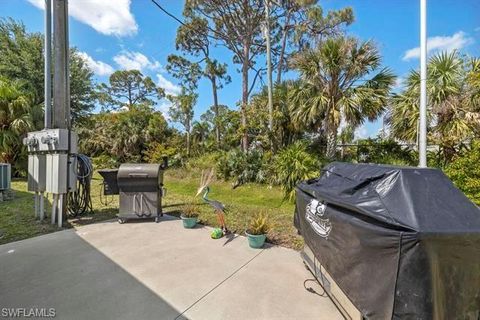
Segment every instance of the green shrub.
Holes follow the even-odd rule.
[[[218,160],[222,155],[220,152],[207,152],[197,157],[191,158],[187,162],[186,166],[188,170],[193,170],[199,172],[200,172],[207,169],[214,168]]]
[[[382,139],[378,137],[376,138],[369,138],[356,141],[358,144],[355,158],[358,162],[369,163],[386,164],[408,166],[415,166],[417,163],[414,153],[411,149],[400,145],[395,140],[389,139]]]
[[[101,156],[93,157],[92,160],[93,166],[95,170],[99,169],[114,168],[118,168],[120,164],[119,164],[118,160],[108,155],[99,155]]]
[[[176,167],[181,166],[182,162],[182,158],[179,154],[178,148],[167,146],[163,144],[159,143],[151,143],[144,154],[144,158],[147,162],[152,163],[163,163],[163,156],[167,156],[169,161],[169,167]]]
[[[295,196],[295,186],[301,181],[319,176],[320,172],[321,164],[317,157],[308,152],[307,145],[301,142],[297,142],[280,151],[274,159],[273,164],[273,171],[274,173],[273,182],[280,185],[284,191],[286,199],[292,200]]]
[[[245,153],[238,149],[234,149],[225,153],[218,158],[217,165],[217,173],[218,177],[227,180],[232,180],[235,187],[250,182],[264,183],[268,181],[268,164],[271,157],[269,153],[264,153],[258,150],[251,150]]]
[[[480,204],[480,142],[474,142],[470,149],[457,156],[445,169],[445,173],[463,193],[479,206]]]

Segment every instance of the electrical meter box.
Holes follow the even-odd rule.
[[[77,164],[76,157],[72,156],[69,157],[66,153],[59,153],[55,154],[46,154],[46,190],[48,193],[59,194],[63,194],[69,191],[76,191],[76,168]],[[66,183],[68,178],[68,184]]]
[[[41,192],[45,191],[50,193],[59,194],[67,193],[69,191],[74,191],[76,186],[76,157],[69,156],[68,153],[73,154],[77,154],[78,137],[76,133],[67,129],[47,129],[28,133],[23,142],[27,147],[29,153],[28,160],[28,191]]]
[[[46,154],[30,154],[28,157],[28,181],[27,185],[28,191],[35,192],[44,192],[46,187],[46,173],[45,169],[46,163]]]
[[[40,131],[32,132],[28,133],[26,139],[25,137],[23,141],[26,146],[29,153],[46,152],[65,152],[69,150],[69,136],[70,138],[70,153],[77,153],[77,149],[78,137],[76,133],[67,129],[47,129]]]

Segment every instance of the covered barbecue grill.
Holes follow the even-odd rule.
[[[324,168],[322,177],[299,184],[297,189],[296,208],[294,223],[305,240],[306,248],[311,251],[321,270],[325,270],[364,319],[480,319],[480,209],[464,196],[440,170],[363,164],[332,163]]]
[[[163,165],[157,164],[122,164],[118,170],[117,179],[119,194],[119,202],[120,200],[118,219],[122,223],[128,219],[153,218],[158,222],[159,218],[163,215],[161,199],[164,194],[163,183],[163,174],[166,167],[166,161]]]

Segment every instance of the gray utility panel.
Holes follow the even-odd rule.
[[[7,190],[11,189],[11,164],[7,163],[0,163],[0,191]]]
[[[150,218],[154,218],[158,223],[159,217],[163,215],[162,210],[161,199],[163,195],[163,175],[166,165],[154,164],[122,164],[118,170],[117,179],[120,201],[118,218],[120,223],[124,223],[127,219]]]

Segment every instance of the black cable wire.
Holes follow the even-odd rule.
[[[321,263],[320,266],[320,280],[318,279],[317,274],[317,269],[316,258],[314,255],[314,267],[313,274],[314,278],[310,278],[305,280],[303,284],[304,288],[309,292],[317,295],[321,297],[327,297],[327,293],[324,286],[325,282],[324,281],[323,274],[321,268]],[[322,289],[322,293],[319,293],[314,289],[311,287],[307,287],[307,283],[312,281],[316,282],[320,285]]]
[[[159,4],[154,0],[151,0],[159,9],[172,18],[178,22],[183,25],[185,25],[185,23],[181,20],[171,13],[169,12],[165,9]]]
[[[90,192],[91,190],[91,181],[93,173],[93,167],[90,158],[82,154],[76,154],[77,164],[77,178],[76,185],[77,183],[76,191],[69,192],[67,211],[70,216],[76,216],[81,215],[87,213],[92,213],[93,211]]]
[[[180,19],[173,14],[168,11],[158,3],[154,0],[151,0],[159,9],[167,15],[172,18],[179,23],[184,26],[186,26],[185,22]],[[207,29],[215,35],[218,35],[218,32],[207,25]],[[217,38],[216,37],[209,34],[206,34],[207,37],[212,39],[217,40]],[[197,30],[191,30],[191,32],[200,32]]]
[[[106,186],[105,182],[101,182],[100,185],[102,185],[102,188],[101,188],[99,193],[100,203],[105,206],[109,206],[114,200],[114,196],[112,194],[110,197],[110,202],[108,196],[109,195],[105,195],[105,190]]]

